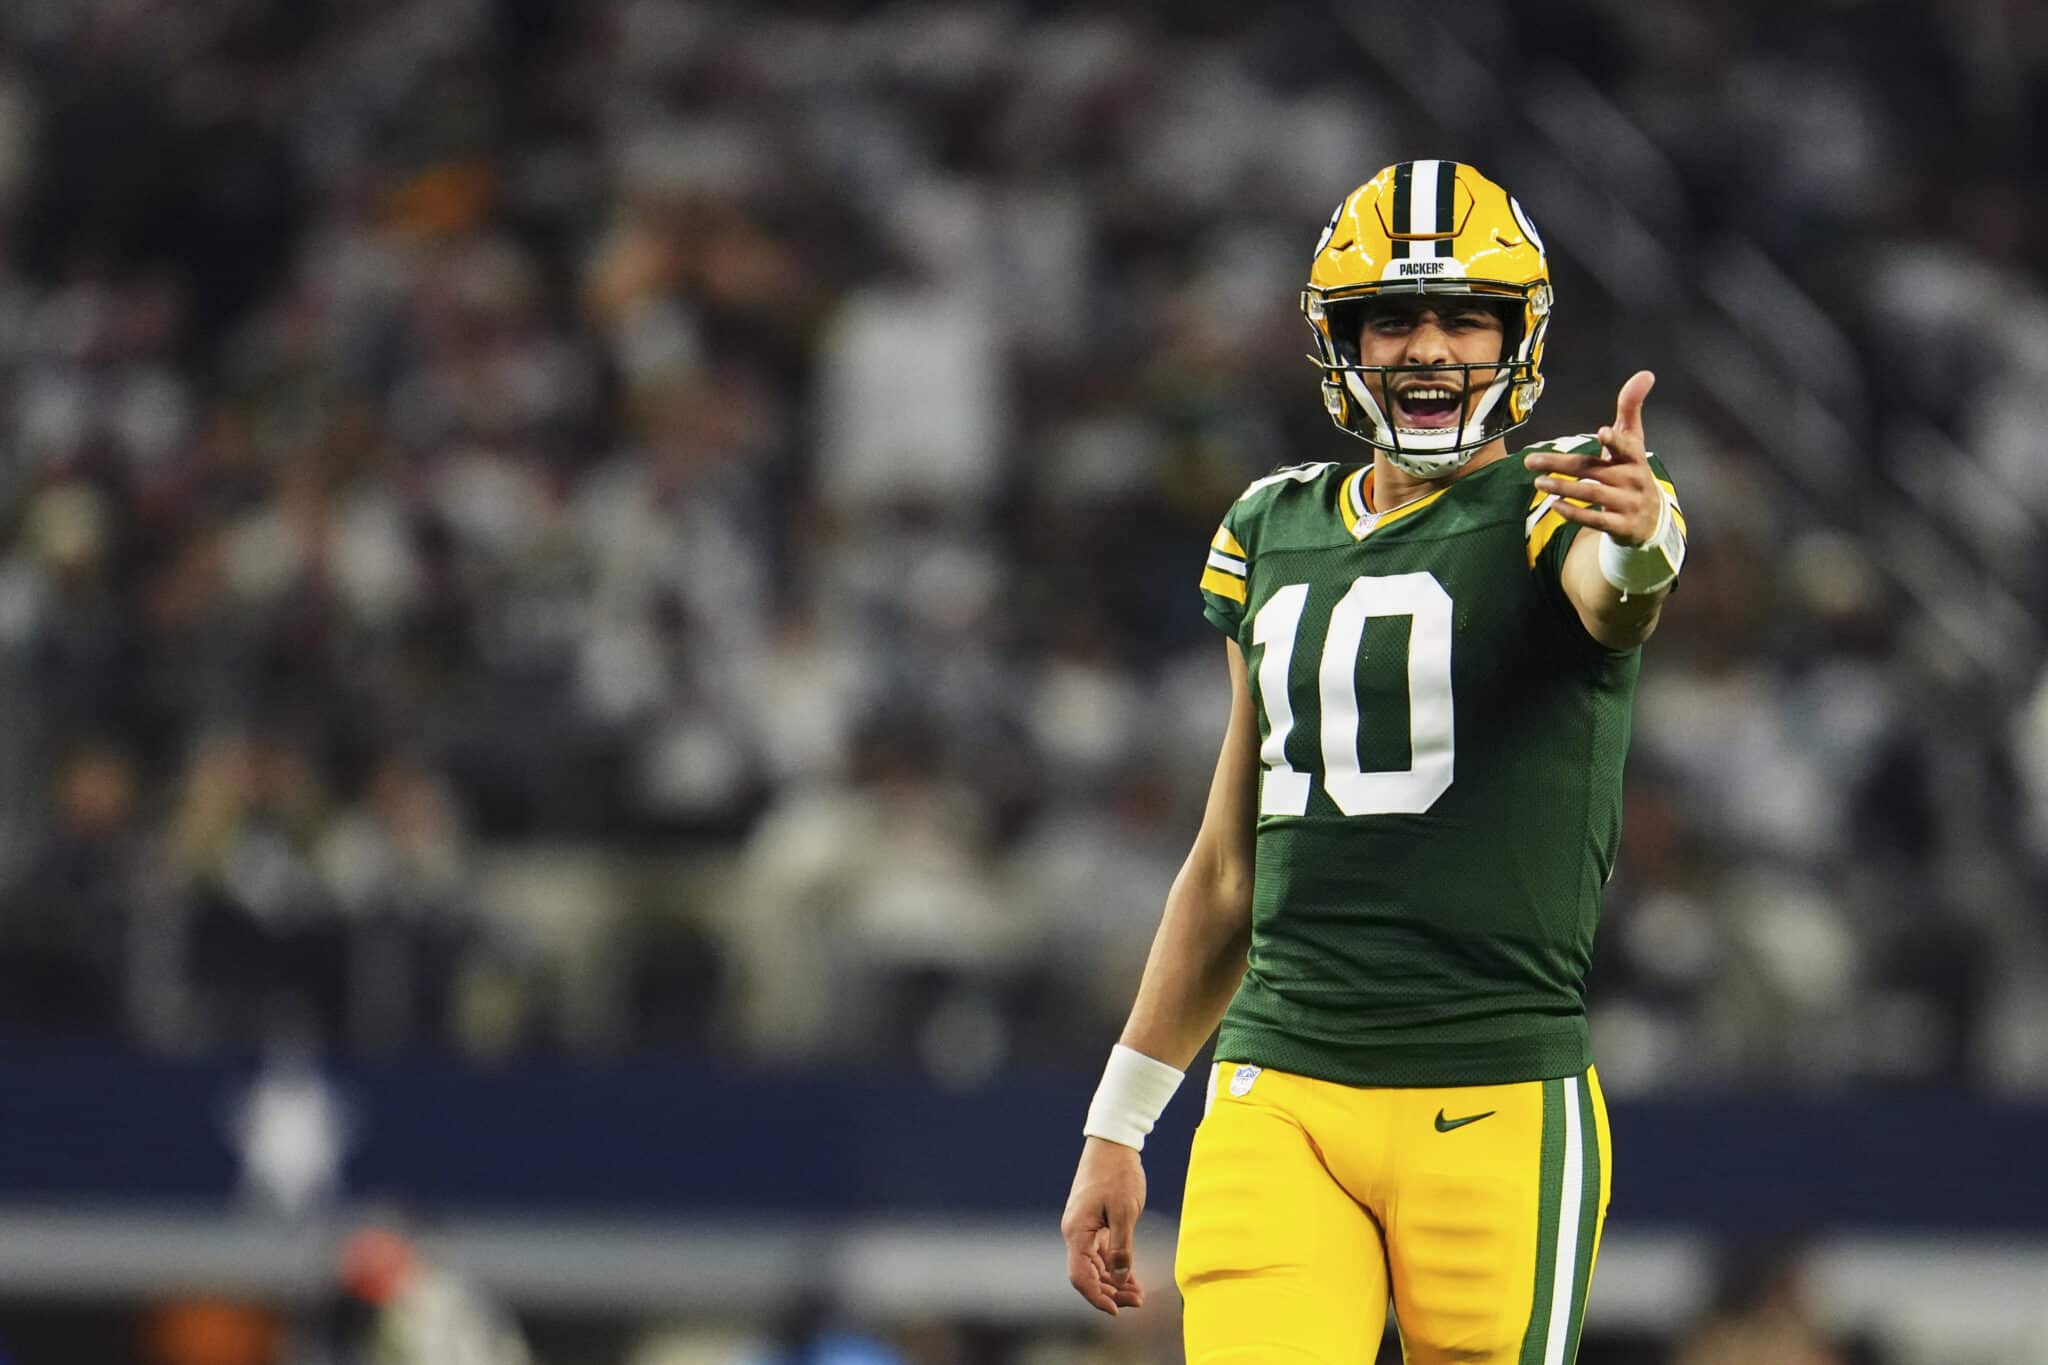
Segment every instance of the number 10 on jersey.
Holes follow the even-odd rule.
[[[1425,813],[1450,786],[1455,766],[1451,667],[1453,601],[1432,574],[1419,572],[1356,578],[1330,614],[1312,700],[1320,709],[1321,780],[1332,802],[1346,816]],[[1314,774],[1294,768],[1285,751],[1295,725],[1295,699],[1290,691],[1293,657],[1311,587],[1292,583],[1275,591],[1253,618],[1252,644],[1265,650],[1256,672],[1268,731],[1259,752],[1264,766],[1260,805],[1261,815],[1298,816],[1306,814]],[[1360,711],[1355,669],[1367,622],[1374,617],[1408,617],[1411,623],[1407,665],[1408,719],[1411,760],[1406,770],[1363,771],[1359,759]]]

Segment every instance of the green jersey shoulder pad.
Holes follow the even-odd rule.
[[[1227,634],[1235,635],[1243,617],[1250,563],[1256,548],[1258,522],[1281,500],[1294,493],[1309,492],[1323,479],[1341,472],[1343,467],[1334,462],[1312,462],[1281,468],[1250,483],[1226,513],[1211,541],[1200,582],[1206,618]]]

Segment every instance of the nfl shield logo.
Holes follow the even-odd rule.
[[[1261,1071],[1260,1066],[1245,1064],[1237,1069],[1230,1084],[1230,1093],[1235,1097],[1242,1097],[1248,1093]]]

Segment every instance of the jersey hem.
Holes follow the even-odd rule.
[[[1587,1021],[1581,1018],[1560,1023],[1547,1020],[1541,1028],[1511,1038],[1468,1043],[1434,1041],[1354,1043],[1347,1045],[1308,1041],[1282,1031],[1259,1026],[1226,1023],[1218,1039],[1215,1056],[1346,1085],[1397,1088],[1507,1084],[1582,1074],[1592,1063]]]

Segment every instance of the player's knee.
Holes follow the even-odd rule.
[[[1475,1316],[1461,1320],[1457,1315],[1413,1327],[1405,1319],[1401,1326],[1409,1360],[1427,1362],[1431,1365],[1510,1365],[1521,1358],[1521,1339],[1519,1333],[1503,1332],[1497,1322]]]

